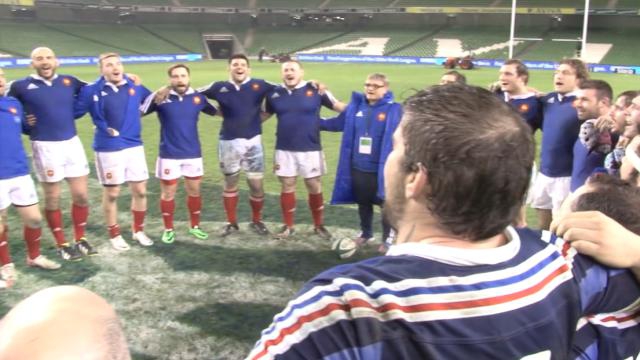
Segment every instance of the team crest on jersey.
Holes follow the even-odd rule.
[[[529,105],[527,104],[521,104],[519,107],[519,111],[522,113],[527,113],[525,112],[529,111]]]
[[[260,85],[256,83],[255,83],[253,84],[252,85],[252,90],[256,91],[260,89]]]
[[[17,114],[17,108],[13,107],[11,107],[7,110],[9,110],[9,112],[15,115]]]
[[[308,98],[309,97],[313,96],[313,94],[314,94],[312,90],[307,90],[305,94]]]
[[[67,78],[64,78],[62,81],[65,86],[70,86],[71,84],[71,80]]]
[[[136,93],[134,88],[130,88],[129,90],[129,94],[130,96],[134,96],[135,94]]]
[[[379,113],[377,116],[377,120],[381,122],[386,120],[386,114],[384,113]]]
[[[199,96],[195,96],[193,99],[194,104],[199,105],[201,102],[202,101]]]
[[[54,175],[54,170],[50,169],[46,171],[46,175],[49,177],[53,177]]]
[[[165,175],[169,175],[170,173],[170,169],[164,169],[164,173]]]

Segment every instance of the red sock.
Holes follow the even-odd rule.
[[[324,211],[323,196],[321,192],[317,194],[309,194],[308,198],[308,202],[312,215],[315,227],[323,224],[323,209]]]
[[[236,212],[238,200],[238,191],[226,191],[226,189],[223,193],[223,202],[228,222],[232,224],[237,224],[237,214]]]
[[[143,231],[144,229],[144,221],[146,212],[144,209],[143,211],[131,210],[133,215],[133,224],[132,228],[134,233],[136,232]]]
[[[164,225],[164,228],[171,231],[174,227],[173,220],[175,208],[175,200],[164,200],[160,199],[160,207]]]
[[[200,196],[188,196],[187,201],[187,205],[189,210],[191,226],[192,228],[198,226],[200,222],[200,216],[202,205]]]
[[[23,230],[24,238],[27,247],[28,257],[32,260],[40,256],[40,240],[42,232],[41,228],[30,228],[25,226]]]
[[[108,229],[110,237],[110,238],[114,238],[120,235],[121,235],[120,228],[118,224],[108,225]]]
[[[294,216],[296,208],[296,201],[295,192],[290,192],[288,193],[281,193],[280,199],[281,205],[282,215],[284,224],[289,227],[293,227],[294,223]]]
[[[9,251],[8,240],[8,229],[5,225],[4,232],[0,234],[0,266],[8,264],[12,262]]]
[[[58,246],[61,246],[66,243],[66,242],[63,230],[62,217],[62,213],[59,208],[55,210],[46,210],[45,215],[49,226],[53,234],[55,241]]]
[[[89,210],[88,206],[81,206],[74,203],[72,206],[72,213],[71,211],[73,225],[74,227],[74,232],[75,240],[78,241],[85,236],[85,231],[86,223],[88,218]]]
[[[264,197],[252,197],[251,195],[250,199],[250,203],[252,211],[252,220],[255,224],[256,223],[261,221],[261,213],[264,203]]]

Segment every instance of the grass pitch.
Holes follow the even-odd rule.
[[[240,231],[224,239],[216,235],[224,220],[221,196],[222,180],[217,161],[217,136],[221,119],[201,115],[200,131],[206,171],[203,183],[202,227],[212,235],[205,242],[188,237],[188,219],[183,190],[179,192],[176,202],[176,220],[177,242],[171,245],[162,244],[159,239],[163,229],[159,208],[159,183],[153,177],[148,184],[149,208],[145,231],[157,242],[152,248],[143,248],[134,243],[131,251],[117,254],[110,248],[100,209],[101,188],[95,179],[94,170],[90,176],[91,209],[88,230],[88,239],[98,246],[99,256],[76,263],[65,263],[61,271],[47,272],[27,268],[23,261],[25,252],[20,222],[11,209],[9,219],[11,251],[18,270],[18,281],[12,289],[0,293],[0,315],[4,314],[21,299],[38,290],[52,285],[75,284],[93,290],[113,304],[122,318],[134,359],[239,359],[244,357],[272,318],[296,292],[304,281],[321,271],[342,262],[329,248],[330,243],[313,235],[305,190],[299,182],[296,220],[298,231],[292,240],[279,241],[255,235],[247,229],[250,213],[246,188],[243,184],[239,206]],[[305,64],[306,78],[322,81],[340,99],[348,102],[351,91],[361,91],[366,75],[375,72],[387,73],[397,100],[402,101],[418,89],[437,82],[444,70],[435,67],[356,64],[310,64]],[[266,196],[264,216],[268,226],[274,230],[280,223],[279,184],[270,167],[274,147],[275,117],[264,124],[263,137],[268,165],[265,180]],[[356,235],[358,226],[357,212],[353,206],[326,206],[325,222],[336,237]],[[227,79],[226,61],[191,63],[193,87],[200,87],[213,81]],[[341,134],[323,133],[323,141],[329,172],[323,179],[325,201],[330,200]],[[140,75],[147,86],[153,90],[166,83],[166,64],[125,65],[127,71]],[[154,114],[143,119],[143,135],[149,168],[153,174],[159,138],[159,124]],[[609,81],[617,92],[635,88],[637,76],[596,74],[593,76]],[[497,69],[480,69],[464,72],[470,83],[485,86],[497,78]],[[253,63],[253,76],[279,83],[279,65]],[[80,136],[92,163],[92,125],[89,117],[77,121]],[[535,70],[531,75],[531,85],[543,91],[551,90],[552,72]],[[90,82],[98,76],[95,67],[68,67],[59,70]],[[119,203],[121,228],[127,230],[131,222],[128,193],[124,188]],[[54,240],[44,225],[42,243],[43,253],[55,259]],[[63,200],[67,238],[71,238],[68,194],[65,190]],[[29,69],[6,69],[7,78],[16,79],[30,73]],[[376,254],[374,245],[345,261],[356,261]],[[529,223],[535,225],[535,217],[529,212]],[[130,239],[129,231],[123,231],[125,238]],[[323,115],[330,116],[331,111],[323,111]],[[376,230],[381,229],[376,218]]]

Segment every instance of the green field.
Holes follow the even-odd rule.
[[[128,252],[117,254],[110,248],[100,210],[101,190],[91,170],[91,211],[88,229],[89,240],[98,246],[100,256],[77,263],[66,263],[60,271],[48,272],[25,268],[21,225],[11,209],[9,219],[11,251],[18,270],[18,281],[12,289],[0,293],[0,316],[21,299],[38,290],[53,285],[74,284],[88,288],[104,296],[120,312],[134,359],[240,359],[247,353],[271,319],[295,293],[302,283],[316,273],[341,262],[329,248],[329,242],[312,235],[305,192],[299,183],[297,214],[297,234],[292,240],[282,241],[258,237],[246,229],[249,213],[247,194],[243,187],[239,208],[242,231],[224,239],[214,235],[204,242],[187,238],[188,219],[183,197],[178,198],[176,213],[177,242],[171,245],[159,243],[162,225],[158,207],[159,187],[156,179],[149,180],[149,209],[146,224],[147,233],[158,242],[153,247],[144,249],[136,245]],[[382,72],[388,75],[396,98],[401,101],[418,89],[437,82],[444,70],[435,67],[382,65],[305,64],[306,78],[323,81],[338,98],[347,101],[352,90],[361,90],[367,73]],[[224,222],[221,197],[222,178],[218,170],[216,148],[220,117],[212,118],[203,115],[200,128],[206,172],[203,188],[202,227],[213,234]],[[327,206],[326,223],[336,236],[354,236],[357,232],[357,212],[354,207]],[[265,220],[273,230],[280,223],[279,185],[267,160]],[[225,61],[191,63],[193,85],[198,88],[215,80],[228,79]],[[330,173],[323,180],[325,200],[329,200],[336,166],[340,135],[327,133],[322,138]],[[126,71],[138,74],[151,90],[166,83],[166,64],[126,66]],[[158,120],[152,115],[143,119],[143,134],[150,171],[154,171],[159,135]],[[635,88],[638,78],[630,75],[593,75],[609,81],[617,92]],[[486,86],[497,78],[497,69],[480,69],[464,72],[471,83]],[[253,75],[275,82],[279,81],[279,66],[275,64],[254,64]],[[552,72],[536,70],[531,77],[531,85],[543,91],[550,91]],[[275,118],[264,123],[264,141],[267,159],[271,159],[274,146]],[[91,121],[86,117],[76,123],[91,162]],[[90,82],[98,76],[95,67],[68,67],[61,70]],[[127,190],[120,200],[120,225],[126,230],[130,224]],[[43,254],[56,258],[51,233],[45,227],[42,240]],[[30,73],[29,69],[6,69],[7,79],[15,79]],[[351,261],[375,255],[375,246],[357,254]],[[70,220],[66,216],[67,236],[71,237]],[[536,224],[530,212],[529,223]],[[69,334],[70,346],[74,335]]]

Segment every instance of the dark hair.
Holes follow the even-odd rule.
[[[527,84],[529,79],[529,74],[528,67],[521,61],[517,59],[509,59],[503,64],[506,65],[515,65],[516,67],[516,73],[518,77],[524,77],[524,83]]]
[[[403,171],[415,171],[420,164],[426,168],[429,190],[426,196],[426,206],[439,221],[440,225],[452,233],[473,240],[485,239],[503,231],[516,216],[522,203],[529,184],[534,156],[534,142],[530,130],[519,114],[506,103],[487,90],[481,88],[455,84],[449,84],[430,87],[417,93],[405,101],[403,133],[406,148]]]
[[[625,107],[627,107],[631,105],[634,98],[640,95],[640,92],[633,90],[628,90],[621,93],[617,96],[617,98],[624,97],[625,101]]]
[[[235,59],[241,59],[245,60],[248,66],[250,66],[250,62],[247,56],[243,54],[238,53],[230,56],[228,60],[228,64],[232,64],[230,63]]]
[[[594,189],[581,195],[574,201],[573,207],[575,211],[599,211],[616,221],[629,230],[640,235],[640,188],[629,182],[607,174],[600,173],[592,175],[588,180],[587,184]]]
[[[575,72],[576,77],[580,82],[589,79],[589,75],[587,67],[583,61],[579,59],[575,59],[562,59],[559,63],[560,65],[565,64],[570,66]]]
[[[613,99],[613,91],[610,85],[606,81],[594,79],[592,80],[585,80],[580,82],[579,87],[581,89],[591,89],[596,91],[596,95],[598,100],[605,98],[609,99],[610,103]]]
[[[457,84],[461,84],[464,85],[467,83],[466,76],[463,74],[455,70],[450,70],[452,71],[445,72],[443,75],[443,76],[448,75],[452,75],[455,77],[455,81]]]
[[[190,70],[187,65],[183,64],[176,64],[171,66],[170,66],[167,71],[167,73],[169,76],[173,76],[172,75],[173,70],[180,68],[184,68],[190,76]]]

